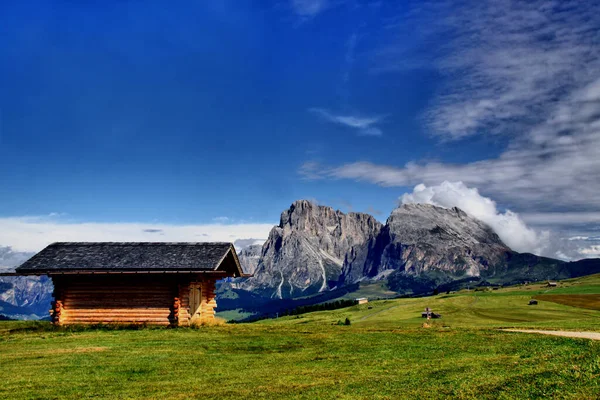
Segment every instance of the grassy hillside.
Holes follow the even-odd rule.
[[[376,301],[339,310],[317,312],[304,315],[281,318],[275,321],[279,324],[320,324],[335,323],[349,318],[355,326],[393,329],[398,327],[415,328],[422,324],[421,312],[428,306],[433,312],[442,314],[442,319],[432,321],[437,326],[455,328],[499,328],[506,327],[578,329],[600,331],[600,314],[598,310],[576,307],[545,300],[544,296],[552,294],[561,294],[564,298],[581,299],[581,292],[595,297],[600,291],[600,274],[588,277],[574,279],[562,282],[555,288],[549,288],[543,283],[516,286],[497,290],[488,289],[477,291],[464,290],[457,293],[417,298]],[[538,299],[538,305],[529,306],[529,301],[533,298]],[[261,323],[273,323],[273,319]]]
[[[426,298],[383,300],[339,310],[318,312],[249,324],[234,324],[196,329],[158,329],[120,330],[98,329],[55,329],[44,323],[0,321],[0,369],[3,379],[0,389],[0,398],[15,399],[44,398],[78,399],[85,398],[122,398],[166,399],[209,398],[379,399],[404,398],[520,399],[545,397],[554,398],[593,399],[600,397],[600,341],[503,332],[498,327],[542,327],[551,329],[600,330],[600,311],[546,301],[541,298],[550,295],[575,296],[600,294],[600,275],[568,281],[553,290],[539,284],[497,290],[444,294]],[[434,321],[431,328],[423,328],[420,313],[427,305],[444,316]],[[541,297],[537,306],[527,306],[531,297]],[[346,317],[353,321],[350,326],[336,325]]]

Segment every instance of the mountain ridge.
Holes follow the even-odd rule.
[[[368,241],[378,233],[382,225],[374,217],[364,213],[345,213],[326,206],[317,205],[307,200],[298,200],[281,213],[280,223],[272,229],[267,240],[263,245],[261,258],[255,271],[255,276],[242,284],[243,289],[261,293],[269,297],[281,298],[308,295],[324,291],[336,284],[342,269],[345,256],[350,248]]]
[[[282,213],[279,225],[274,227],[263,247],[254,276],[239,287],[272,298],[290,298],[306,296],[365,281],[387,281],[390,287],[400,293],[423,293],[453,282],[473,278],[499,283],[572,277],[568,262],[512,251],[500,238],[491,227],[456,207],[446,208],[428,204],[405,204],[394,209],[383,225],[366,213],[344,213],[329,207],[312,203],[306,200],[298,200]],[[590,273],[600,272],[600,260],[587,263]],[[343,240],[349,232],[356,240],[350,242]],[[337,282],[326,282],[334,274],[338,274]],[[305,278],[306,286],[300,283]]]

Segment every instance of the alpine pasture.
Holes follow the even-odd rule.
[[[338,310],[317,312],[250,323],[184,328],[53,327],[44,322],[9,321],[0,323],[0,366],[3,376],[0,397],[10,399],[52,398],[183,399],[193,398],[348,399],[457,398],[461,399],[504,398],[555,398],[594,399],[600,397],[600,341],[509,332],[500,329],[511,328],[600,332],[600,311],[597,300],[600,290],[600,274],[561,282],[555,289],[540,283],[493,290],[489,288],[418,298],[375,301]],[[429,328],[424,328],[421,313],[427,306],[443,318],[429,321]],[[538,305],[527,305],[531,298],[538,299]],[[348,318],[352,325],[343,325]]]

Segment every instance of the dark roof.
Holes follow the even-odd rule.
[[[27,274],[32,274],[86,272],[124,272],[129,271],[162,272],[200,272],[221,271],[228,272],[228,276],[237,276],[244,275],[232,243],[171,243],[133,242],[61,242],[51,244],[16,269],[16,273]]]

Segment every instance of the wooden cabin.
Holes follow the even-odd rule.
[[[359,298],[355,299],[355,300],[358,305],[363,304],[369,303],[368,302],[368,298]]]
[[[109,324],[116,323],[129,324],[140,323],[158,325],[185,326],[214,318],[216,305],[215,292],[215,281],[225,278],[245,276],[241,267],[233,245],[229,243],[127,243],[105,242],[90,243],[77,242],[51,244],[15,270],[19,275],[48,275],[54,283],[54,300],[50,312],[53,324]]]

